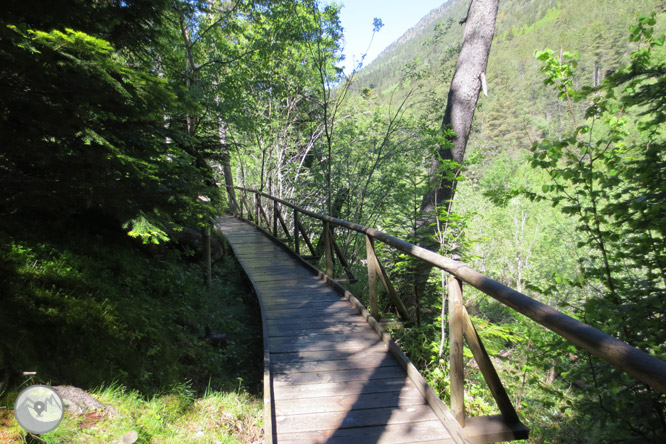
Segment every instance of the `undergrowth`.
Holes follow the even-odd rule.
[[[67,227],[45,224],[43,220],[29,224],[0,226],[0,389],[0,442],[30,442],[11,414],[14,400],[22,387],[33,384],[70,385],[82,388],[118,410],[118,416],[89,418],[70,414],[56,430],[41,437],[46,442],[117,442],[126,431],[137,430],[140,442],[254,442],[261,433],[261,328],[256,299],[231,253],[223,254],[214,264],[213,284],[208,289],[204,284],[202,261],[194,248],[174,245],[146,246],[136,243],[118,230],[70,222]],[[216,346],[205,339],[206,326],[213,332],[227,334],[228,345]],[[22,372],[37,372],[28,379]]]

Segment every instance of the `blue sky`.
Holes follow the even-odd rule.
[[[344,63],[347,73],[351,70],[354,58],[360,60],[361,55],[367,51],[367,55],[364,61],[364,65],[369,64],[384,49],[400,37],[430,11],[442,5],[447,0],[338,0],[335,2],[342,5],[341,20],[344,30],[346,59]],[[375,35],[369,48],[372,36],[373,21],[375,17],[380,18],[384,25],[379,32]]]

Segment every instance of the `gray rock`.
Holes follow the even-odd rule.
[[[103,404],[81,389],[73,386],[68,386],[62,385],[53,387],[56,390],[63,400],[64,406],[67,411],[74,414],[84,414],[95,411],[98,411],[112,417],[118,414],[117,412],[113,407]]]

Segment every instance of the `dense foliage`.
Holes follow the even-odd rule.
[[[321,8],[309,1],[150,1],[4,2],[0,28],[0,303],[0,405],[10,405],[21,385],[31,382],[76,385],[87,389],[114,384],[114,402],[133,404],[146,414],[126,423],[138,429],[142,442],[167,437],[177,443],[198,423],[217,430],[205,439],[257,439],[260,428],[255,401],[232,393],[248,391],[252,399],[260,388],[261,331],[251,293],[236,264],[217,241],[211,285],[203,285],[202,229],[223,210],[226,193],[216,184],[232,156],[252,156],[254,147],[278,128],[316,126],[313,79],[320,68],[333,76],[332,65],[324,56],[336,51],[339,37],[336,7]],[[80,430],[77,417],[53,442],[93,439]],[[207,390],[229,391],[233,400],[222,403],[210,392],[200,406],[194,401]],[[206,327],[229,338],[225,347],[216,346],[206,339]],[[175,412],[156,421],[151,409],[171,409],[170,395],[177,392]],[[322,57],[319,66],[309,62],[304,47],[316,45]],[[250,407],[252,424],[233,408],[234,400]],[[20,439],[23,432],[17,427],[2,439]],[[206,416],[212,410],[220,413],[213,426]],[[189,421],[174,421],[176,414],[195,416]],[[147,406],[147,396],[164,396]],[[113,440],[102,431],[94,439]],[[37,371],[33,380],[21,373]],[[293,138],[278,143],[292,146]]]
[[[451,0],[433,12],[369,66],[345,76],[338,5],[310,0],[186,0],[40,2],[11,0],[0,20],[0,297],[7,310],[0,311],[0,367],[14,374],[35,365],[42,377],[92,386],[112,381],[158,393],[186,374],[195,387],[236,385],[244,367],[253,367],[254,355],[241,356],[243,347],[257,349],[256,328],[243,284],[234,280],[236,265],[227,257],[217,265],[212,289],[203,288],[197,250],[210,217],[240,201],[220,184],[254,187],[313,209],[412,239],[417,226],[421,201],[429,186],[432,160],[448,136],[439,128],[459,47],[467,1]],[[456,200],[438,213],[437,233],[443,254],[455,253],[479,271],[662,358],[666,357],[664,330],[665,253],[664,120],[666,102],[663,4],[655,0],[597,2],[592,0],[502,1],[487,76],[490,95],[481,98],[464,166],[444,164],[439,174],[456,174]],[[532,442],[662,442],[666,432],[665,397],[606,365],[475,291],[465,288],[465,303],[523,419],[532,429]],[[377,244],[377,253],[415,319],[392,332],[443,398],[448,397],[446,307],[442,298],[444,275],[432,272],[426,291],[417,291],[414,260]],[[339,230],[337,239],[359,281],[351,288],[361,299],[366,296],[365,238]],[[466,366],[468,413],[487,414],[497,412],[475,365]],[[237,343],[219,354],[202,340],[202,323],[235,332]],[[383,317],[395,319],[395,308],[385,293],[379,297]],[[303,219],[317,249],[321,227]]]

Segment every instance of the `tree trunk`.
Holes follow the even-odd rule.
[[[462,166],[476,106],[482,86],[485,90],[485,73],[492,43],[496,18],[498,10],[499,0],[472,0],[469,8],[460,52],[448,95],[442,126],[444,130],[453,130],[456,134],[449,139],[450,143],[440,148],[438,158],[433,159],[429,172],[430,178],[429,190],[422,199],[419,218],[417,222],[416,241],[426,248],[435,250],[439,248],[439,243],[435,238],[437,208],[444,206],[450,211],[456,187],[456,180]],[[424,289],[431,267],[424,264],[417,269],[419,287]],[[442,171],[448,161],[456,162],[455,171]]]
[[[441,147],[439,154],[442,160],[452,160],[462,165],[478,98],[481,91],[490,51],[498,8],[499,0],[472,0],[466,22],[462,45],[448,95],[447,104],[442,124],[443,129],[452,129],[455,133],[451,140],[453,147]],[[455,191],[455,180],[451,180],[451,175],[441,174],[442,161],[434,159],[430,168],[431,186],[429,192],[424,196],[421,207],[421,214],[426,215],[430,223],[434,221],[435,208],[444,205],[453,199]]]
[[[221,150],[222,171],[224,178],[227,193],[229,200],[229,208],[234,214],[238,209],[238,204],[236,199],[231,164],[231,158],[228,146],[226,142],[226,123],[220,118],[218,118],[218,133]]]

